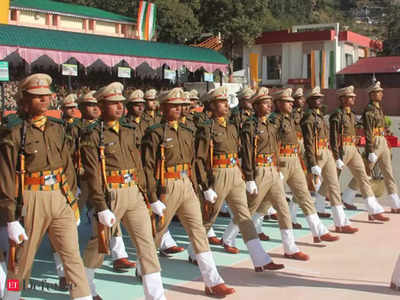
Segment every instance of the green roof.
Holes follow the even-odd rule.
[[[54,30],[40,29],[29,27],[10,25],[0,25],[0,45],[16,46],[34,48],[68,51],[108,54],[127,56],[149,57],[154,58],[204,62],[208,63],[229,64],[228,60],[221,54],[213,50],[209,49],[176,44],[161,43],[139,40],[78,33]]]
[[[128,17],[99,9],[80,5],[73,4],[54,1],[48,0],[11,0],[10,5],[12,7],[16,7],[46,11],[57,12],[64,14],[89,17],[90,18],[105,19],[114,21],[125,22],[129,22],[133,23],[137,20],[134,18]]]

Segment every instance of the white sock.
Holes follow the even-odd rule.
[[[272,261],[270,257],[265,251],[262,246],[259,239],[257,239],[259,238],[248,241],[246,244],[247,247],[252,261],[254,266],[257,267],[261,267],[271,262]]]
[[[111,253],[113,261],[119,259],[124,258],[128,258],[128,254],[127,254],[126,250],[122,236],[112,236],[110,240],[110,245]]]
[[[56,267],[56,270],[58,277],[65,277],[63,265],[60,255],[57,252],[53,252],[53,255]]]
[[[354,198],[356,197],[357,191],[350,188],[345,188],[347,189],[343,192],[342,197],[343,202],[350,205],[354,205]]]
[[[165,300],[164,290],[163,287],[160,272],[155,272],[157,273],[154,273],[143,275],[143,286],[145,297],[146,300]]]
[[[94,297],[98,295],[96,291],[96,287],[94,283],[95,271],[97,269],[91,268],[86,268],[85,266],[85,270],[88,281],[91,294],[92,297]]]
[[[231,247],[235,247],[236,236],[238,235],[239,231],[240,231],[238,226],[235,223],[234,225],[232,219],[226,228],[223,235],[223,243]]]
[[[177,244],[171,235],[168,229],[163,235],[161,239],[160,248],[162,250],[164,250],[175,246],[176,248]]]
[[[335,226],[340,227],[346,226],[351,224],[344,212],[343,205],[332,206],[332,214],[335,225]]]
[[[320,194],[316,192],[315,195],[315,206],[318,213],[325,213],[325,197]]]
[[[292,229],[284,229],[280,230],[281,234],[284,251],[285,254],[291,255],[296,253],[300,251],[298,247],[296,246],[294,237]]]
[[[211,250],[206,252],[203,252],[196,255],[197,260],[200,271],[204,282],[207,287],[212,287],[220,284],[224,282],[217,269],[215,263]]]
[[[382,206],[378,203],[376,198],[374,197],[376,196],[370,196],[372,197],[367,197],[365,200],[366,207],[369,215],[373,215],[378,214],[384,212],[384,210]]]

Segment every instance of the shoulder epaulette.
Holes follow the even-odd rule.
[[[19,116],[16,114],[12,114],[8,116],[7,117],[3,123],[6,128],[9,129],[14,128],[14,127],[19,125],[23,123],[23,119]]]
[[[187,126],[185,125],[187,124],[179,123],[179,126],[191,132],[192,133],[194,133],[193,129],[192,129]]]
[[[209,126],[212,124],[212,120],[211,119],[207,119],[207,120],[202,121],[204,122],[199,123],[199,126],[204,126],[202,127]]]
[[[274,112],[272,112],[268,117],[268,119],[272,122],[273,122],[277,119],[278,115],[278,113]]]
[[[231,110],[231,115],[238,114],[240,113],[240,110],[238,106],[237,106],[232,109]]]
[[[65,123],[65,121],[59,118],[57,118],[53,117],[49,116],[48,115],[47,120],[60,124],[64,125]],[[75,121],[74,122],[75,124]]]
[[[134,126],[129,123],[128,123],[126,119],[120,119],[119,122],[121,126],[127,128],[134,129],[137,127],[135,126]]]
[[[152,131],[158,128],[162,128],[163,126],[163,124],[159,123],[155,123],[157,124],[153,124],[153,125],[148,127],[147,130],[148,131]]]
[[[95,120],[97,121],[93,122],[86,126],[82,128],[82,133],[89,133],[97,128],[99,128],[100,122],[99,120]]]

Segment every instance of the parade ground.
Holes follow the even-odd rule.
[[[225,281],[236,289],[236,293],[226,299],[311,299],[387,299],[398,299],[400,294],[388,288],[392,271],[400,248],[399,230],[400,226],[400,215],[387,214],[392,220],[385,224],[367,222],[367,212],[361,211],[347,212],[354,224],[361,229],[356,235],[340,235],[340,242],[314,244],[303,215],[298,218],[305,229],[295,231],[298,246],[312,258],[306,263],[283,258],[283,250],[280,244],[280,236],[277,222],[272,221],[264,222],[264,232],[270,235],[271,241],[261,242],[276,263],[284,263],[287,268],[278,272],[255,273],[242,240],[238,240],[238,248],[242,251],[236,255],[225,253],[221,246],[211,246],[220,271]],[[167,299],[208,299],[203,292],[204,286],[200,278],[200,273],[197,267],[187,262],[187,255],[186,251],[169,258],[161,257],[162,273]],[[143,299],[143,292],[140,283],[135,277],[134,269],[126,273],[113,273],[112,262],[109,257],[97,272],[95,281],[99,294],[105,299]],[[69,294],[55,290],[51,285],[57,283],[54,263],[48,242],[46,239],[40,249],[35,261],[32,277],[36,289],[27,289],[23,294],[24,299],[69,299]],[[178,244],[187,247],[188,240],[181,226],[177,223],[172,223],[170,229]],[[85,220],[80,229],[81,251],[85,247],[89,234],[90,226]],[[219,218],[214,228],[219,237],[230,219]],[[130,259],[136,260],[135,250],[126,234],[124,236]],[[332,228],[332,223],[330,219],[323,222]],[[357,203],[360,208],[363,204]]]
[[[276,263],[285,263],[286,269],[276,272],[255,273],[240,235],[236,243],[241,252],[236,255],[225,253],[221,246],[211,246],[218,268],[227,284],[236,289],[236,294],[227,297],[226,299],[276,299],[288,300],[315,299],[333,300],[351,299],[374,300],[399,299],[400,293],[389,289],[390,281],[394,266],[400,251],[400,215],[386,214],[392,219],[385,224],[378,222],[369,222],[362,199],[357,196],[356,203],[359,211],[345,211],[352,221],[354,226],[360,228],[359,232],[353,235],[340,234],[339,242],[314,244],[304,216],[299,209],[298,220],[303,226],[303,230],[294,230],[297,243],[301,250],[310,255],[310,260],[306,262],[284,259],[278,224],[274,221],[264,222],[263,229],[270,237],[270,241],[261,243]],[[198,267],[187,262],[187,252],[185,251],[169,258],[160,256],[163,281],[166,292],[167,299],[210,299],[204,295],[204,287]],[[47,237],[42,244],[35,259],[31,280],[35,285],[34,289],[26,289],[22,295],[25,300],[42,299],[54,299],[66,300],[70,297],[67,292],[59,291],[53,287],[58,281],[50,246]],[[126,273],[113,273],[111,257],[107,257],[102,267],[96,272],[95,283],[99,294],[104,300],[113,299],[125,299],[132,300],[143,299],[143,290],[141,284],[135,277],[135,268]],[[169,228],[179,246],[187,248],[188,238],[180,224],[173,221]],[[91,227],[87,218],[83,218],[79,229],[81,253],[85,247],[90,236]],[[396,180],[400,183],[400,149],[393,148],[393,167]],[[229,222],[229,218],[218,218],[214,229],[219,238]],[[130,260],[136,260],[136,252],[125,231],[124,238]],[[400,136],[400,118],[393,117],[392,129],[395,136]],[[348,170],[342,172],[341,183],[342,189],[350,178]],[[322,219],[329,229],[333,229],[332,219]],[[383,196],[379,201],[389,210]]]

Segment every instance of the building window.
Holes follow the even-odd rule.
[[[267,56],[267,80],[280,80],[281,78],[281,63],[282,57],[280,56]]]
[[[53,19],[52,22],[54,26],[58,26],[58,15],[53,15],[52,18]]]
[[[10,15],[10,20],[13,21],[17,21],[17,11],[16,9],[12,9]]]
[[[346,67],[352,65],[353,63],[353,55],[351,54],[345,54],[345,59]]]
[[[126,24],[122,24],[121,27],[121,33],[125,35],[126,34],[127,26]]]
[[[89,30],[90,30],[94,31],[96,26],[96,21],[94,20],[89,20]]]

